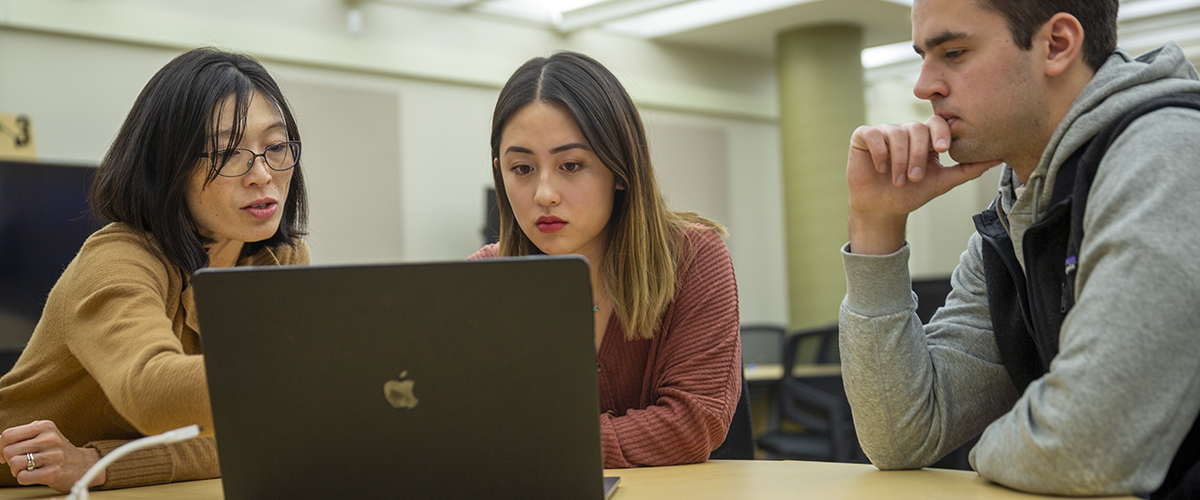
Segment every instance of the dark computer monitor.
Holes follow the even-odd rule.
[[[48,293],[88,236],[105,224],[91,214],[88,203],[88,194],[95,171],[93,167],[53,164],[0,161],[0,350],[8,352],[19,351],[31,334],[40,316]]]
[[[500,220],[499,208],[495,188],[487,188],[485,191],[485,204],[486,208],[485,221],[485,225],[482,230],[484,245],[499,242]]]

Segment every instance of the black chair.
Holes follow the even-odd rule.
[[[750,407],[748,399],[748,386],[746,381],[743,377],[742,390],[731,423],[724,442],[716,449],[711,452],[709,459],[732,459],[747,460],[754,459],[754,439],[751,422]]]
[[[755,364],[778,364],[782,363],[784,344],[786,333],[784,327],[775,325],[759,324],[755,325],[740,325],[742,363],[743,367]]]
[[[772,458],[845,462],[866,460],[856,440],[849,404],[844,391],[840,374],[836,375],[796,378],[794,371],[799,359],[818,364],[832,364],[838,361],[837,341],[838,329],[837,324],[822,328],[796,333],[788,339],[784,352],[783,377],[780,383],[778,413],[780,422],[757,440],[758,446]],[[785,424],[789,424],[795,429],[787,429]]]
[[[731,424],[724,442],[710,454],[710,459],[754,459],[755,445],[750,411],[748,382],[743,378],[742,389]],[[742,325],[740,329],[742,360],[742,367],[756,363],[780,363],[785,332],[783,327],[772,325]]]
[[[0,347],[0,377],[9,372],[21,354],[23,349],[19,347]]]
[[[936,310],[944,305],[952,286],[949,278],[915,280],[912,281],[912,289],[916,293],[918,300],[918,305],[916,311],[923,324],[928,323]]]

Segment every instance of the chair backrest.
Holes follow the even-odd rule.
[[[749,460],[754,459],[755,440],[753,434],[748,395],[748,384],[743,377],[742,391],[740,396],[724,442],[710,454],[710,459],[736,459]]]
[[[783,363],[784,340],[786,331],[782,326],[761,324],[740,325],[741,337],[742,361],[743,367],[755,364],[779,364]]]
[[[796,332],[790,336],[784,349],[784,357],[785,375],[790,374],[790,369],[796,365],[811,364],[838,364],[840,360],[840,354],[838,348],[838,324],[833,324],[824,327]]]
[[[785,349],[783,383],[791,397],[784,400],[784,411],[788,419],[817,430],[829,432],[840,430],[833,427],[841,427],[843,420],[849,417],[848,406],[840,375],[796,378],[793,371],[796,366],[806,364],[836,364],[839,360],[837,346],[838,324],[797,332],[789,336]]]
[[[949,277],[938,279],[912,280],[912,289],[916,293],[918,301],[916,312],[923,324],[929,322],[936,310],[944,305],[947,297],[952,288]]]

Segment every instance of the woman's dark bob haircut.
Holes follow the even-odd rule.
[[[199,234],[185,197],[190,178],[202,164],[209,164],[206,185],[218,175],[211,162],[201,162],[202,153],[237,146],[244,134],[249,104],[255,93],[269,99],[282,114],[290,140],[300,141],[298,129],[289,107],[276,83],[261,64],[248,56],[206,48],[198,48],[178,56],[156,73],[141,92],[99,168],[91,190],[91,205],[95,213],[113,222],[120,222],[153,236],[169,261],[179,267],[186,276],[209,264],[205,243],[212,243]],[[306,233],[307,201],[301,166],[298,162],[294,168],[279,228],[274,235],[266,240],[244,244],[242,257],[252,255],[268,247],[290,244]],[[219,144],[217,113],[229,97],[234,102],[233,129],[226,144]]]

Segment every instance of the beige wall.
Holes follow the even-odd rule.
[[[788,310],[782,212],[781,153],[773,62],[586,31],[564,37],[535,27],[493,22],[485,18],[367,4],[365,34],[355,39],[344,32],[345,3],[329,0],[190,1],[169,0],[0,0],[0,113],[29,113],[34,119],[40,159],[97,165],[141,88],[156,70],[186,48],[207,44],[256,55],[275,74],[299,114],[314,210],[311,243],[316,264],[457,259],[479,249],[484,215],[484,191],[491,183],[488,162],[489,117],[501,84],[523,60],[565,48],[584,51],[600,59],[622,79],[642,111],[650,134],[651,150],[669,200],[676,209],[696,209],[724,223],[733,234],[728,241],[737,272],[743,322],[788,323]],[[976,189],[959,189],[913,215],[909,228],[914,276],[948,275],[971,230],[969,217],[991,198],[995,178],[976,181]],[[911,94],[911,81],[867,72],[867,122],[873,123],[926,119],[928,112]]]
[[[193,2],[76,1],[45,0],[48,6],[91,8],[90,17],[141,12],[129,19],[93,25],[79,19],[47,20],[30,14],[14,15],[25,3],[11,1],[5,14],[26,24],[18,29],[0,22],[0,111],[33,116],[41,160],[97,165],[141,88],[158,69],[185,48],[206,43],[258,56],[277,78],[296,111],[305,143],[304,158],[313,209],[310,240],[315,264],[460,259],[481,247],[485,189],[491,185],[488,157],[491,112],[502,81],[525,59],[561,48],[582,49],[600,59],[622,79],[641,108],[650,133],[651,151],[670,201],[677,209],[697,209],[727,225],[733,235],[728,241],[738,275],[743,322],[785,323],[786,315],[780,214],[778,130],[769,113],[773,106],[770,63],[671,47],[598,33],[563,38],[530,28],[416,12],[403,23],[413,31],[397,42],[395,34],[378,34],[387,40],[348,41],[368,52],[397,47],[424,35],[437,41],[395,56],[414,60],[374,68],[324,61],[341,53],[329,48],[307,60],[270,40],[241,39],[254,24],[231,21],[236,30],[203,21],[221,6],[192,7]],[[340,19],[325,19],[316,12],[339,2],[296,1],[291,30],[318,38],[342,37]],[[192,24],[216,26],[206,32],[207,42],[186,38]],[[146,22],[172,20],[170,7],[185,15],[172,29]],[[239,13],[239,19],[265,15],[257,5]],[[447,57],[436,64],[423,59],[439,52]],[[268,25],[259,32],[279,34],[282,27]],[[450,42],[464,25],[467,40]]]

